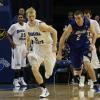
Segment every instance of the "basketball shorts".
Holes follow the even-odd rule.
[[[24,44],[20,45],[17,45],[15,49],[12,49],[12,57],[11,68],[14,69],[21,69],[21,67],[25,67],[26,65],[26,59],[23,53],[26,48]]]
[[[89,52],[89,48],[84,48],[80,47],[82,48],[71,48],[70,51],[70,57],[71,63],[74,69],[81,69],[83,66],[83,62],[85,61],[89,61],[90,63],[91,59],[91,55],[92,57],[90,50]]]
[[[35,45],[33,48],[33,50],[29,52],[28,57],[28,59],[30,64],[33,68],[32,69],[35,67],[33,66],[37,66],[39,68],[41,64],[43,64],[45,68],[45,73],[47,76],[51,76],[53,72],[54,67],[56,62],[56,53],[52,52],[52,45]]]

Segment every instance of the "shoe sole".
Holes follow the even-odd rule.
[[[40,96],[40,98],[45,98],[49,96],[50,94],[49,93],[45,96]]]

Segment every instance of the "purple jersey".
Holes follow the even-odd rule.
[[[68,42],[70,49],[70,56],[69,54],[71,62],[71,63],[73,67],[77,69],[78,67],[80,69],[82,66],[84,57],[86,56],[90,61],[91,59],[91,54],[89,49],[90,47],[90,43],[88,38],[88,34],[87,30],[90,28],[90,24],[89,20],[85,17],[83,17],[84,22],[82,26],[78,26],[75,20],[74,19],[69,22],[69,23],[72,27],[72,31],[73,30],[68,40]]]
[[[82,26],[78,26],[75,20],[74,19],[69,22],[69,23],[72,27],[72,31],[73,30],[68,40],[68,42],[71,48],[78,48],[82,47],[86,45],[89,45],[88,34],[87,30],[90,28],[90,21],[85,17],[83,17],[84,22]]]

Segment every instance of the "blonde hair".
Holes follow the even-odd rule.
[[[35,13],[36,15],[36,10],[32,7],[31,7],[26,10],[26,14],[27,18],[29,13],[30,14]]]

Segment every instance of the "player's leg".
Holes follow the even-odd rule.
[[[14,77],[13,84],[15,87],[19,87],[21,85],[19,83],[20,71],[19,69],[13,69],[14,73]]]
[[[13,84],[16,88],[16,86],[20,86],[19,82],[20,72],[20,58],[18,58],[18,54],[19,48],[17,47],[14,49],[12,49],[12,64],[11,68],[12,68],[14,72],[14,77]]]
[[[48,55],[47,53],[44,59],[45,73],[45,81],[50,78],[51,74],[52,75],[55,64],[56,60],[56,54],[54,53],[49,53]],[[42,93],[41,93],[40,97],[45,97],[49,96],[50,93],[49,92],[47,88],[46,87],[42,89]]]
[[[47,92],[47,88],[45,86],[45,82],[44,84],[43,78],[40,72],[39,71],[40,64],[42,63],[43,59],[41,58],[37,55],[33,53],[29,53],[28,55],[28,59],[30,64],[32,67],[32,71],[35,78],[38,84],[41,88],[43,94],[45,92],[46,93]],[[47,97],[47,95],[41,96],[40,94],[40,97]]]
[[[26,86],[27,86],[27,84],[24,79],[25,75],[26,62],[26,59],[24,57],[21,65],[22,66],[20,70],[20,74],[19,81],[21,85]]]
[[[81,75],[81,71],[82,73],[81,69],[82,63],[81,62],[80,51],[77,49],[73,49],[73,47],[70,51],[70,56],[71,64],[73,72],[72,71],[73,77],[72,79],[73,83],[79,83],[79,78]],[[76,58],[77,58],[77,59],[76,60]]]
[[[85,52],[84,59],[84,66],[88,73],[93,82],[94,86],[93,86],[96,92],[97,90],[97,92],[100,91],[98,85],[97,84],[97,80],[95,72],[90,62],[89,56],[87,56],[91,54],[86,54]]]
[[[26,86],[27,86],[27,84],[24,79],[25,73],[26,62],[26,58],[23,53],[25,48],[25,47],[24,43],[22,46],[21,44],[20,52],[21,64],[20,74],[19,81],[21,85]]]
[[[95,72],[96,76],[97,79],[98,68],[100,68],[100,65],[99,60],[97,56],[96,49],[96,47],[94,46],[92,51],[91,64]],[[90,88],[93,88],[93,82],[90,78],[88,81],[88,83],[90,86]]]
[[[71,49],[70,56],[71,63],[73,71],[73,75],[72,82],[75,83],[79,83],[79,86],[83,87],[84,86],[84,82],[85,78],[84,81],[82,75],[81,77],[83,67],[82,64],[82,53],[81,48],[79,49],[73,49],[75,50]]]
[[[76,69],[77,68],[73,69],[73,81],[72,79],[73,83],[73,84],[78,83],[79,85],[79,87],[84,87],[85,80],[85,76],[81,75],[82,73],[82,69],[84,68],[80,67],[82,68]]]
[[[28,54],[28,58],[29,62],[32,67],[32,71],[37,82],[39,84],[43,83],[43,79],[39,71],[39,66],[40,68],[41,61],[38,56],[39,55],[32,53],[34,52],[32,52]]]
[[[52,54],[48,54],[45,58],[44,64],[45,66],[45,78],[48,79],[49,79],[53,72],[54,66],[55,68],[56,58],[56,53],[50,53]]]

